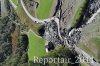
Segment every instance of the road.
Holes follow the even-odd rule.
[[[57,23],[58,29],[58,33],[61,40],[62,40],[62,39],[59,28],[60,28],[59,23],[59,19],[55,17],[53,17],[46,19],[41,20],[30,15],[30,14],[25,7],[23,1],[21,0],[21,3],[24,10],[29,17],[34,21],[38,23],[40,23],[44,24],[46,22],[51,22],[53,20]],[[76,46],[75,47],[75,51],[80,54],[84,56],[83,57],[87,58],[87,56],[90,63],[90,65],[96,66],[100,66],[100,64],[99,64],[92,59],[91,58],[90,56],[81,49]],[[96,13],[94,13],[92,17],[87,21],[87,24],[91,23],[94,18],[98,15],[99,12],[100,14],[100,8],[99,8]],[[68,44],[66,45],[70,48],[72,47]],[[93,63],[90,62],[93,61]],[[69,31],[69,33],[70,33],[70,32]]]
[[[100,8],[95,12],[97,13],[94,13],[92,17],[87,21],[87,24],[91,23],[94,19],[100,12]]]
[[[61,40],[62,40],[62,39],[59,28],[60,28],[59,25],[59,19],[55,17],[55,16],[50,18],[44,19],[39,19],[32,16],[28,11],[25,6],[23,2],[23,0],[20,0],[23,8],[26,13],[27,14],[29,18],[33,20],[33,22],[45,24],[45,23],[50,22],[53,20],[55,21],[58,27],[58,34]]]
[[[53,20],[57,23],[58,30],[58,34],[61,40],[62,40],[62,38],[60,32],[59,19],[55,17],[53,17],[45,19],[39,19],[32,16],[25,7],[25,6],[22,0],[20,0],[23,8],[29,18],[33,20],[33,22],[45,24],[45,23],[50,22]],[[90,55],[89,55],[83,51],[83,50],[76,46],[74,46],[75,49],[74,50],[79,54],[80,54],[85,58],[89,57],[88,58],[89,62],[90,65],[95,66],[100,66],[100,64],[96,62],[92,59],[91,59]],[[87,21],[87,24],[91,23],[93,19],[97,16],[100,11],[100,8],[99,8],[96,13],[94,13],[92,17]],[[72,46],[69,44],[68,43],[66,38],[65,40],[66,44],[69,49],[71,49]],[[73,31],[72,32],[68,32],[70,33],[69,35],[70,37],[70,35]],[[90,62],[93,61],[93,63]]]
[[[75,45],[74,48],[75,51],[86,59],[88,58],[88,62],[91,62],[89,64],[92,66],[100,66],[100,64],[99,63],[94,61],[92,57],[91,59],[91,56],[78,47]],[[100,12],[100,7],[92,16],[86,23],[87,24],[93,23],[92,22],[95,18]],[[82,31],[82,28],[80,28],[74,29],[74,28],[69,32],[69,36],[71,36],[73,34],[74,30],[78,30]],[[66,43],[69,48],[71,48],[70,44],[69,46],[68,44],[69,43]]]
[[[79,54],[81,58],[85,58],[82,60],[85,61],[91,65],[92,66],[100,66],[100,64],[92,59],[94,58],[92,57],[81,49],[79,47],[75,46],[75,51]]]
[[[12,5],[14,8],[15,9],[18,7],[11,1],[13,0],[9,0],[9,1]]]
[[[20,0],[23,8],[26,13],[30,19],[32,19],[34,22],[39,23],[45,24],[45,22],[51,22],[49,21],[54,20],[55,17],[52,17],[47,19],[43,19],[43,20],[33,17],[28,11],[25,6],[23,2],[23,0]]]
[[[82,59],[79,61],[82,61],[84,63],[86,60],[86,63],[90,64],[92,66],[100,66],[100,64],[92,59],[94,58],[92,57],[81,49],[75,45],[74,46],[74,51],[79,54],[79,58],[77,59]],[[71,45],[69,45],[66,39],[68,38],[65,38],[65,41],[66,45],[65,46],[67,47],[71,50],[73,50]]]

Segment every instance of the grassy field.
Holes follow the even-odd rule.
[[[100,38],[94,37],[95,38],[91,38],[89,41],[90,44],[88,45],[80,44],[80,48],[82,49],[87,53],[92,56],[98,61],[100,61]],[[90,43],[90,41],[91,41],[91,42]]]
[[[20,3],[17,7],[16,11],[18,15],[21,20],[21,22],[28,26],[30,28],[37,34],[38,34],[38,30],[41,25],[39,24],[34,23],[27,15],[23,9]]]
[[[36,13],[37,17],[43,19],[43,18],[47,18],[48,17],[52,7],[53,1],[54,0],[39,0],[39,5],[36,11]]]
[[[100,17],[99,19],[100,16],[97,16],[95,22],[90,24],[87,26],[83,28],[82,33],[81,40],[80,41],[80,45],[82,46],[79,46],[83,49],[85,49],[83,50],[92,56],[93,56],[97,59],[96,60],[100,61]]]
[[[96,58],[96,54],[87,46],[83,44],[80,44],[80,48],[84,50],[84,51],[92,56],[95,56]],[[92,46],[92,48],[93,48],[93,47]]]
[[[77,20],[79,20],[82,13],[82,9],[86,6],[84,5],[88,2],[86,0],[82,0],[80,3],[80,5],[79,3],[77,7],[76,5],[76,8],[74,12],[74,14],[71,20],[71,25],[74,26],[77,22]]]
[[[45,45],[45,40],[41,39],[43,38],[38,38],[37,35],[36,37],[34,33],[30,32],[29,35],[29,47],[28,52],[29,60],[33,60],[34,56],[39,56],[39,57],[44,55],[45,54],[45,50],[44,43]],[[36,34],[38,34],[38,30],[41,25],[39,24],[34,23],[26,14],[23,9],[21,5],[19,4],[16,10],[17,13],[20,18],[22,23],[23,23],[33,30]]]
[[[38,34],[38,29],[42,26],[39,24],[37,24],[32,21],[27,15],[23,9],[21,5],[22,4],[18,4],[16,11],[21,20],[21,22],[28,26],[30,28],[37,34]],[[49,14],[52,4],[53,0],[47,0],[47,3],[46,1],[45,3],[46,0],[40,0],[40,2],[39,6],[36,11],[36,13],[39,15],[36,15],[40,18],[47,18],[45,17],[49,16]],[[17,4],[17,0],[13,0],[14,3]],[[33,13],[35,13],[34,11]]]
[[[27,15],[22,7],[23,6],[19,3],[16,2],[19,0],[12,0],[15,5],[17,5],[17,9],[15,11],[19,17],[21,21],[21,23],[26,24],[24,25],[28,26],[29,30],[31,28],[35,33],[39,35],[38,33],[38,29],[42,26],[39,24],[37,24],[32,21]],[[34,13],[34,12],[33,11],[33,13]]]
[[[96,45],[100,46],[100,37],[94,37],[96,38],[92,38],[92,40]]]
[[[17,7],[18,3],[18,0],[12,0],[12,1]]]
[[[29,47],[28,52],[29,60],[33,60],[34,56],[38,56],[39,57],[44,56],[46,52],[45,51],[45,47],[44,43],[45,45],[45,40],[36,36],[33,32],[29,32],[29,36],[28,34],[29,40]],[[38,34],[38,30],[41,25],[39,24],[34,23],[27,15],[24,11],[20,3],[17,7],[16,11],[18,15],[21,20],[21,22],[28,26],[29,28],[30,30],[30,28],[37,34]]]
[[[96,43],[97,49],[96,47],[97,51],[97,56],[96,57],[100,63],[100,36],[99,38],[95,37],[96,38],[92,38],[92,41],[95,45]]]
[[[86,62],[82,62],[81,64],[80,62],[80,66],[89,66]]]
[[[36,36],[31,30],[29,33],[29,47],[28,52],[29,60],[33,60],[34,56],[40,57],[44,56],[46,52],[45,50],[45,46],[44,43],[45,45],[45,40]]]

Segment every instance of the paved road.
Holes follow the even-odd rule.
[[[30,19],[32,19],[34,22],[39,23],[45,24],[45,22],[49,22],[55,18],[53,17],[47,19],[43,19],[43,20],[33,17],[28,11],[25,6],[23,2],[23,0],[21,0],[21,3],[24,10]]]
[[[87,25],[88,24],[92,22],[93,19],[94,21],[94,19],[100,12],[100,8],[95,12],[97,13],[94,13],[92,17],[87,21]]]
[[[100,66],[100,64],[92,59],[94,58],[92,57],[81,49],[75,45],[74,46],[74,51],[79,54],[79,58],[77,59],[81,59],[80,62],[81,60],[84,64],[85,61],[92,66]],[[68,44],[67,40],[66,39],[65,37],[65,41],[66,45],[64,46],[66,46],[71,50],[72,50],[72,46]],[[76,63],[77,63],[77,62],[76,61]]]
[[[45,19],[39,19],[32,16],[28,11],[25,6],[23,2],[23,0],[21,0],[21,3],[24,10],[28,16],[29,18],[33,20],[33,22],[45,24],[45,23],[50,22],[53,20],[55,21],[58,27],[58,34],[61,40],[62,40],[62,39],[59,29],[60,28],[59,25],[59,19],[55,17],[53,17]]]
[[[90,64],[91,66],[100,66],[100,64],[99,63],[93,60],[93,57],[92,57],[81,49],[79,47],[75,46],[75,51],[80,54],[80,57],[82,57],[85,58],[83,59],[85,61]],[[85,59],[85,60],[84,59]]]
[[[53,20],[57,23],[58,27],[58,32],[59,36],[61,39],[62,41],[62,39],[59,28],[60,28],[59,25],[59,19],[55,17],[53,17],[46,19],[41,20],[30,15],[26,8],[25,7],[23,1],[21,0],[21,3],[24,10],[29,17],[34,21],[38,23],[43,23],[44,24],[46,22],[51,22],[51,20]],[[75,51],[80,54],[86,59],[88,56],[88,63],[89,61],[90,65],[95,66],[100,66],[100,64],[96,62],[92,59],[91,59],[90,55],[89,55],[81,49],[76,46],[75,47]],[[88,20],[87,24],[91,23],[94,18],[98,15],[99,12],[100,14],[100,9],[98,9],[96,13],[94,13],[92,17]],[[70,48],[72,47],[68,44],[66,45]],[[93,61],[93,63],[90,62]],[[73,31],[72,30],[72,32],[73,32]],[[70,34],[69,33],[69,35],[70,35]]]
[[[91,59],[91,56],[78,47],[75,45],[74,49],[75,47],[74,51],[75,49],[75,51],[86,59],[88,58],[88,62],[91,62],[89,64],[92,66],[100,66],[100,64],[99,63],[94,61],[92,57]],[[92,23],[92,22],[95,18],[100,12],[100,8],[95,12],[97,13],[94,13],[90,19],[85,23],[89,24]],[[72,29],[69,33],[69,35],[70,37],[72,33],[73,35],[74,30],[78,30],[76,29]],[[70,44],[69,46],[68,44],[69,43],[66,43],[69,48],[71,48]],[[80,30],[81,32],[82,28],[78,28],[79,31]]]
[[[51,22],[53,19],[57,24],[58,28],[58,32],[59,36],[61,39],[62,41],[62,39],[59,28],[60,28],[59,25],[59,19],[55,17],[52,17],[47,19],[43,19],[43,20],[33,17],[28,11],[25,7],[25,6],[22,0],[21,1],[21,3],[24,10],[30,19],[32,19],[34,22],[39,23],[45,24],[47,22]],[[87,58],[88,57],[90,65],[96,66],[100,66],[100,64],[96,62],[92,59],[93,63],[91,63],[91,59],[90,56],[81,49],[76,46],[75,47],[75,51],[80,54],[85,58]],[[88,20],[87,24],[91,23],[91,21],[96,17],[94,16],[98,16],[97,15],[100,11],[100,9],[98,9],[96,13],[94,13],[92,17]],[[70,46],[67,42],[66,44],[69,48],[71,48],[71,44]],[[66,43],[67,41],[67,39],[65,39]],[[70,35],[72,32],[69,34]]]
[[[15,9],[18,7],[11,1],[13,0],[9,0],[12,5],[14,8]]]
[[[86,23],[87,24],[93,23],[92,22],[100,12],[100,7],[92,16]],[[69,32],[69,36],[72,34],[75,29],[73,29]],[[82,28],[78,28],[78,30],[82,31]]]

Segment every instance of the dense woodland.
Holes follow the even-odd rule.
[[[11,5],[10,5],[8,0],[5,0],[6,6],[8,13],[8,15],[2,18],[1,16],[0,21],[0,66],[27,66],[28,64],[27,65],[28,61],[27,51],[28,43],[28,36],[26,34],[22,34],[20,33],[21,29],[20,25],[18,24],[20,24],[20,20],[14,11]]]

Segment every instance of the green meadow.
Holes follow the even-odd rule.
[[[32,31],[30,31],[28,37],[29,35],[29,47],[28,52],[29,60],[33,60],[34,56],[40,57],[44,56],[46,52],[45,50],[45,46],[44,43],[45,45],[45,40],[42,38],[37,37]]]
[[[21,22],[28,26],[28,28],[32,29],[34,31],[35,33],[33,33],[31,30],[28,35],[29,40],[28,53],[29,61],[32,61],[34,58],[34,56],[41,57],[45,55],[46,54],[45,45],[45,40],[44,39],[37,36],[35,34],[36,33],[38,36],[38,28],[42,25],[34,23],[26,14],[23,9],[20,3],[17,7],[16,11],[21,20]],[[52,7],[53,0],[40,0],[39,2],[39,6],[36,11],[36,15],[37,17],[43,19],[41,18],[45,18],[49,16],[50,11]],[[17,0],[12,0],[15,5],[17,5]]]
[[[42,18],[47,18],[49,15],[52,7],[53,1],[54,0],[39,0],[39,5],[37,9],[36,10],[36,16],[39,18],[44,19]]]

